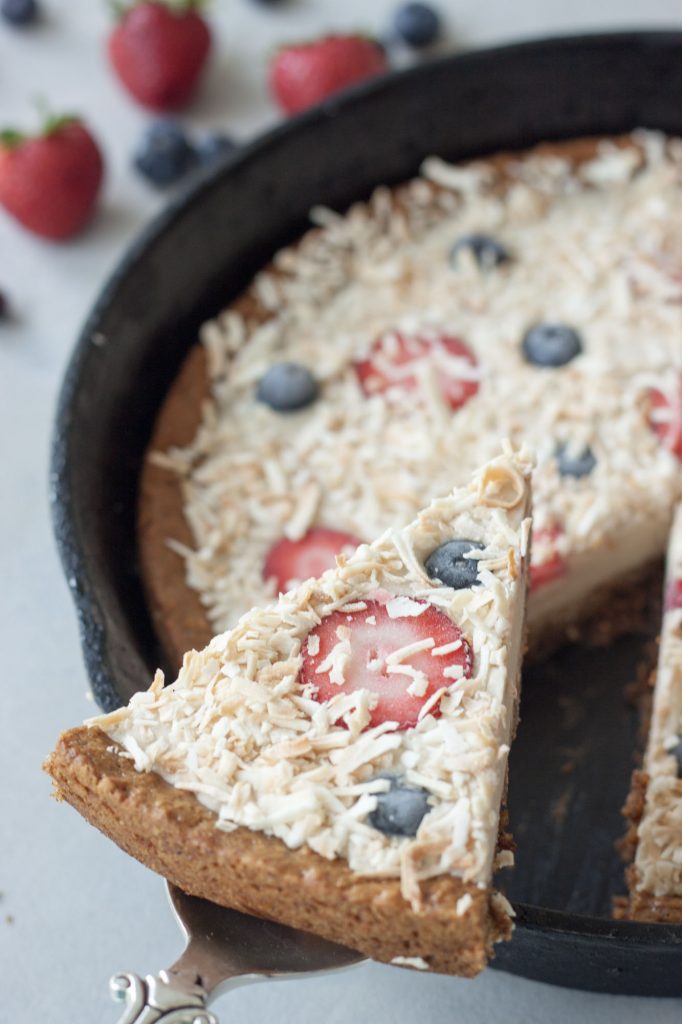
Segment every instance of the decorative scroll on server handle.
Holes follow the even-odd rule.
[[[265,978],[285,978],[333,971],[360,963],[363,958],[358,953],[306,933],[218,906],[185,894],[168,882],[168,891],[172,907],[187,939],[187,945],[179,960],[167,970],[142,978],[134,973],[120,973],[111,977],[110,990],[113,998],[126,1004],[118,1024],[219,1024],[216,1016],[207,1009],[208,1003],[230,989]]]
[[[209,994],[201,985],[185,986],[168,971],[162,971],[157,975],[148,975],[143,979],[132,973],[114,975],[110,981],[110,990],[114,999],[125,1001],[126,1008],[118,1024],[188,1024],[219,1024],[215,1015],[206,1009]]]

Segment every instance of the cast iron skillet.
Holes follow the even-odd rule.
[[[202,321],[229,302],[278,248],[300,236],[313,202],[343,209],[381,183],[398,183],[413,176],[426,154],[458,159],[583,135],[620,133],[641,126],[682,134],[682,32],[586,36],[528,43],[449,58],[363,86],[271,132],[195,184],[150,227],[134,245],[98,299],[76,346],[59,401],[52,461],[52,496],[55,532],[78,613],[86,665],[99,706],[111,710],[147,684],[152,669],[163,660],[145,604],[138,571],[134,522],[139,466],[157,410]],[[505,884],[518,913],[515,939],[499,948],[494,966],[541,981],[598,991],[682,996],[682,927],[615,922],[609,919],[612,894],[622,889],[622,870],[612,844],[623,828],[618,810],[627,791],[636,723],[622,696],[646,639],[633,637],[610,652],[568,649],[524,678],[523,721],[511,762],[511,820],[519,845],[518,866]]]

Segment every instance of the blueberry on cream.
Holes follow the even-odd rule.
[[[582,478],[591,474],[596,465],[597,460],[591,448],[587,446],[576,452],[569,446],[565,444],[561,444],[557,447],[555,455],[560,475],[566,477]]]
[[[442,544],[431,553],[425,562],[426,571],[430,578],[456,590],[477,586],[480,582],[477,577],[478,571],[478,562],[477,558],[467,557],[468,553],[483,548],[480,543],[466,539],[456,539]]]
[[[258,383],[257,392],[257,399],[275,411],[286,412],[298,410],[312,404],[318,395],[319,387],[311,372],[303,365],[292,362],[280,362],[270,367]]]
[[[376,808],[368,815],[368,821],[373,827],[387,835],[404,836],[415,836],[422,820],[429,811],[429,793],[423,788],[410,786],[394,776],[390,776],[390,789],[376,795],[377,803]]]
[[[568,364],[582,352],[582,343],[579,334],[570,326],[558,323],[540,323],[529,328],[522,341],[522,348],[524,356],[527,362],[540,367],[557,368]]]
[[[455,269],[463,252],[468,251],[472,254],[479,268],[485,271],[493,269],[511,260],[511,256],[507,248],[494,237],[481,233],[474,233],[463,236],[455,242],[450,251],[450,263]]]

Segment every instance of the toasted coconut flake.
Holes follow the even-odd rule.
[[[490,507],[498,507],[509,510],[515,508],[523,501],[525,492],[524,482],[518,473],[510,467],[490,465],[482,474],[479,483],[481,501]]]
[[[470,893],[466,893],[458,899],[456,905],[456,916],[459,917],[464,916],[473,904],[473,900]]]

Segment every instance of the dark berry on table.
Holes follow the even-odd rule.
[[[538,366],[556,368],[567,364],[582,352],[582,344],[579,334],[568,325],[551,323],[541,323],[533,326],[526,333],[523,339],[522,346],[524,355],[527,361]]]
[[[478,559],[465,557],[469,552],[482,549],[483,545],[478,542],[466,539],[456,539],[442,544],[432,552],[426,560],[425,567],[430,578],[456,590],[470,588],[481,584],[478,578]]]
[[[0,290],[0,319],[4,318],[8,315],[9,309],[8,303],[5,294]]]
[[[41,12],[37,0],[2,0],[0,8],[0,12],[4,20],[13,25],[20,26],[24,26],[34,23]]]
[[[408,786],[395,777],[390,777],[390,787],[388,791],[376,794],[377,806],[368,816],[368,820],[372,827],[388,835],[410,837],[415,835],[424,817],[430,810],[429,793],[422,788]]]
[[[286,412],[300,409],[306,407],[316,399],[319,389],[317,382],[310,371],[303,365],[291,362],[283,362],[272,365],[258,383],[257,392],[257,399],[266,404],[276,411]]]
[[[589,446],[576,453],[568,445],[560,444],[556,451],[556,458],[560,475],[580,478],[588,475],[593,471],[597,460]]]
[[[214,133],[204,136],[196,145],[196,152],[199,159],[202,164],[212,163],[221,157],[232,153],[236,151],[238,146],[235,140],[229,136],[221,133]]]
[[[677,766],[677,775],[678,779],[682,779],[682,738],[680,738],[674,747],[670,750],[670,754],[675,758]]]
[[[441,21],[438,12],[430,5],[423,3],[414,2],[403,4],[396,12],[394,22],[396,32],[404,42],[413,47],[419,48],[431,45],[437,40],[441,30]]]
[[[135,165],[139,172],[153,184],[159,187],[164,187],[175,183],[188,173],[196,164],[197,156],[181,125],[171,119],[162,119],[152,123],[146,130],[134,160]]]
[[[510,261],[511,257],[506,247],[493,237],[480,233],[474,233],[463,236],[450,249],[450,264],[456,268],[461,254],[467,250],[471,252],[477,264],[482,270],[487,271]]]

